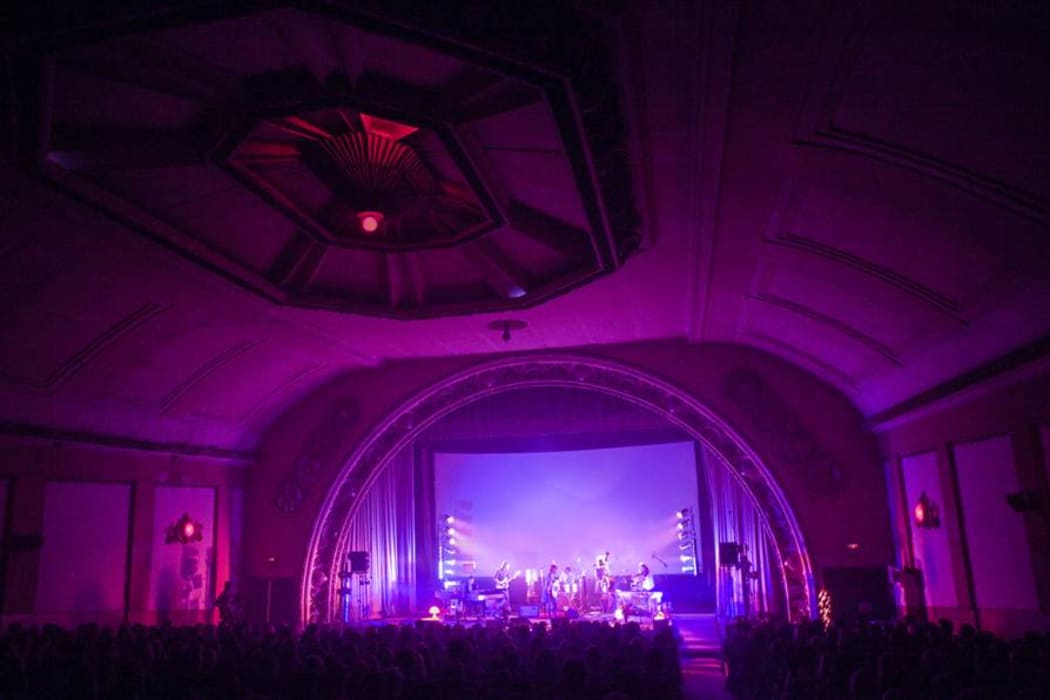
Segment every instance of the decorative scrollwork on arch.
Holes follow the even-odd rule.
[[[759,507],[782,564],[783,586],[792,619],[812,617],[814,609],[811,563],[798,523],[778,485],[754,452],[723,421],[690,394],[639,369],[624,364],[583,356],[552,355],[509,358],[480,364],[439,381],[425,389],[387,415],[353,451],[332,486],[314,525],[301,582],[301,611],[303,622],[329,622],[335,618],[337,569],[344,557],[349,525],[361,499],[387,463],[434,422],[465,405],[494,394],[529,387],[546,386],[573,387],[605,393],[636,404],[660,414],[719,456],[743,485]]]

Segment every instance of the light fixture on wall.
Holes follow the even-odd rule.
[[[186,544],[197,541],[202,541],[203,537],[203,528],[200,522],[196,521],[190,517],[188,513],[184,513],[180,519],[168,527],[166,531],[165,544],[172,544],[177,543],[182,544]]]
[[[939,507],[923,491],[921,495],[913,509],[914,520],[916,527],[926,529],[935,529],[940,527]]]

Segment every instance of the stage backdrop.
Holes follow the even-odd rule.
[[[677,545],[676,512],[685,507],[697,510],[697,483],[694,445],[691,441],[623,447],[552,452],[484,453],[435,453],[434,458],[434,494],[436,515],[450,514],[455,518],[456,538],[461,550],[452,574],[490,576],[505,558],[514,569],[545,569],[554,561],[562,567],[592,571],[597,554],[610,551],[614,573],[636,572],[639,562],[646,562],[654,574],[681,573],[680,551]]]

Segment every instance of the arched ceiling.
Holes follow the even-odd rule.
[[[573,4],[570,10],[532,13],[517,35],[485,9],[454,17],[411,15],[407,3],[315,3],[285,8],[238,2],[235,16],[218,3],[165,3],[168,13],[46,16],[26,7],[5,36],[0,223],[0,422],[156,441],[250,449],[271,419],[333,375],[398,359],[570,347],[669,338],[751,345],[779,355],[840,388],[870,417],[1003,357],[1044,347],[1050,328],[1050,114],[1048,12],[1038,3],[896,4],[854,2]],[[401,204],[381,202],[413,232],[377,242],[352,227],[370,189],[317,154],[319,139],[341,147],[371,131],[408,147],[427,172]],[[404,214],[420,192],[442,195],[453,211]],[[528,323],[507,342],[487,326],[506,317]],[[543,44],[550,50],[531,65],[522,48]],[[579,21],[570,37],[556,24],[566,11]],[[420,130],[391,130],[373,117]],[[593,95],[612,85],[614,100]]]

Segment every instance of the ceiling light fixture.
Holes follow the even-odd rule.
[[[525,321],[514,319],[491,321],[487,326],[488,330],[502,331],[501,337],[505,343],[509,343],[511,339],[511,331],[523,330],[528,326]]]
[[[375,234],[379,229],[384,217],[382,213],[377,211],[364,211],[356,213],[361,231],[366,234]]]

